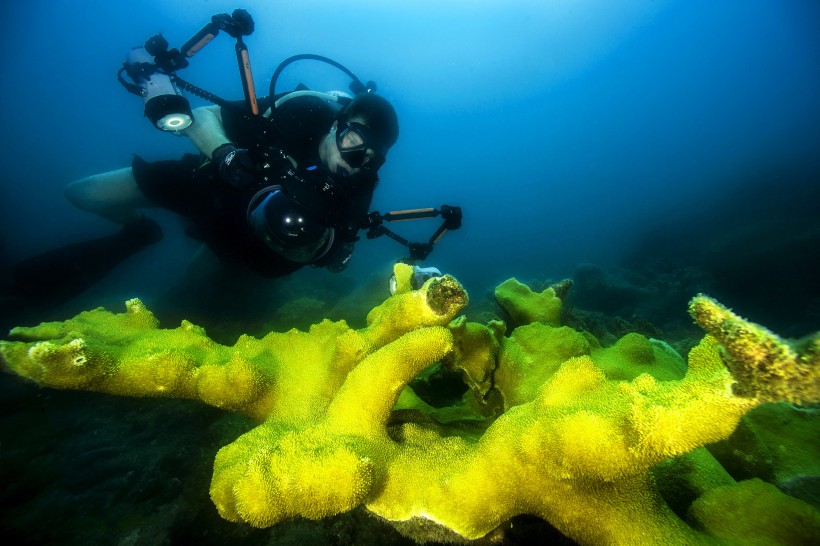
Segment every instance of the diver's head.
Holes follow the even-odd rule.
[[[349,176],[365,171],[376,172],[384,162],[388,151],[396,142],[399,132],[398,120],[395,111],[387,100],[370,92],[357,95],[339,114],[337,119],[320,145],[320,157],[330,172],[336,175]]]
[[[258,204],[251,203],[248,212],[248,222],[254,233],[270,248],[288,260],[299,263],[310,263],[322,257],[333,243],[334,230],[323,225],[310,216],[305,210],[280,189],[275,189],[259,199]]]

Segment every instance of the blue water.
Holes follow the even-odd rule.
[[[289,55],[310,52],[333,57],[365,80],[372,80],[397,109],[402,132],[383,169],[373,206],[380,211],[459,204],[465,215],[462,229],[446,235],[426,262],[460,278],[475,298],[509,277],[544,283],[576,275],[580,264],[587,264],[634,288],[653,281],[651,297],[688,278],[681,294],[712,288],[739,312],[795,337],[820,328],[820,214],[820,4],[812,0],[503,0],[331,1],[321,0],[169,1],[11,0],[2,6],[0,112],[0,245],[4,266],[63,244],[115,232],[116,226],[72,208],[61,191],[73,179],[129,165],[134,153],[151,160],[175,158],[194,149],[187,140],[158,132],[143,118],[141,101],[121,88],[115,77],[127,51],[158,32],[178,47],[217,13],[243,7],[255,17],[256,31],[247,38],[258,93],[264,95],[275,66]],[[181,223],[171,214],[151,212],[165,227],[165,240],[129,260],[100,285],[64,308],[72,312],[137,296],[152,302],[186,279],[197,244],[184,236]],[[221,34],[179,75],[230,100],[243,96],[230,37]],[[385,273],[406,252],[395,241],[361,241],[345,278],[354,284]],[[277,89],[303,84],[322,90],[345,88],[347,81],[325,66],[307,63],[288,69]],[[438,225],[434,221],[394,226],[410,239],[426,239]],[[304,283],[329,283],[330,273],[312,272]],[[685,315],[677,299],[667,313]],[[658,268],[672,279],[658,285]]]
[[[515,276],[568,276],[579,262],[616,263],[646,235],[728,196],[743,192],[744,183],[787,170],[801,175],[777,182],[782,192],[791,184],[816,183],[820,169],[820,7],[810,0],[688,1],[569,2],[516,2],[348,2],[243,2],[256,21],[256,32],[246,39],[260,95],[277,63],[292,53],[312,52],[333,57],[364,78],[375,80],[400,113],[401,136],[385,167],[373,207],[382,211],[457,203],[464,208],[464,229],[444,238],[430,261],[477,287]],[[73,179],[130,164],[134,152],[151,159],[175,157],[192,147],[184,140],[157,132],[142,116],[140,100],[121,89],[114,76],[129,48],[160,32],[178,46],[216,14],[239,6],[231,2],[112,2],[36,1],[4,5],[2,116],[2,228],[7,255],[20,258],[109,228],[103,221],[72,209],[62,196],[62,187]],[[242,97],[231,39],[224,33],[198,55],[181,75],[222,97]],[[307,63],[285,72],[281,86],[303,82],[317,89],[345,87],[346,81],[321,65]],[[352,271],[362,273],[401,257],[402,248],[386,240],[359,244]],[[164,274],[183,273],[190,245],[168,228],[164,248],[151,251],[167,265]],[[425,238],[435,226],[402,227]]]

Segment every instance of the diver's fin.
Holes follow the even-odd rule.
[[[28,303],[39,305],[46,304],[58,304],[75,296],[95,284],[116,266],[126,259],[147,246],[161,240],[163,236],[161,227],[154,221],[143,216],[140,221],[125,226],[116,234],[59,248],[27,259],[14,265],[12,271],[14,292]]]

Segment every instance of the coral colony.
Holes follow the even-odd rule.
[[[729,437],[744,414],[766,402],[813,403],[820,401],[820,333],[804,342],[799,352],[762,327],[745,321],[705,295],[693,298],[689,313],[708,333],[684,360],[665,343],[631,333],[606,349],[590,334],[560,325],[562,300],[552,287],[538,294],[513,279],[497,287],[496,299],[519,326],[509,332],[501,320],[479,325],[459,315],[469,298],[452,276],[430,279],[420,290],[411,290],[409,266],[396,265],[399,291],[369,313],[365,329],[326,320],[303,331],[267,334],[262,340],[242,335],[233,347],[216,344],[201,328],[184,320],[179,328],[165,330],[139,300],[128,300],[125,313],[113,314],[102,309],[85,312],[70,320],[14,329],[1,347],[6,368],[45,387],[96,391],[126,396],[187,398],[251,416],[259,425],[218,451],[209,493],[222,518],[265,528],[293,517],[321,519],[362,506],[416,540],[459,541],[500,537],[510,519],[519,514],[537,515],[580,544],[740,544],[766,542],[797,543],[820,535],[820,512],[759,479],[734,482],[702,446]],[[420,372],[437,363],[459,371],[469,389],[459,404],[445,409],[428,406],[407,386]],[[690,490],[697,492],[684,521],[659,494],[663,477],[652,470],[669,461],[684,461]]]

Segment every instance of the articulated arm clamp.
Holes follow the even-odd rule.
[[[449,231],[455,230],[461,227],[462,217],[461,208],[456,206],[442,205],[440,209],[429,208],[395,211],[382,214],[376,211],[369,214],[366,223],[363,227],[368,228],[366,236],[369,240],[385,235],[409,248],[410,252],[409,260],[413,262],[423,260],[432,252],[434,245]],[[434,218],[440,215],[444,220],[427,242],[415,243],[409,241],[384,226],[384,222],[392,222],[416,220]]]

